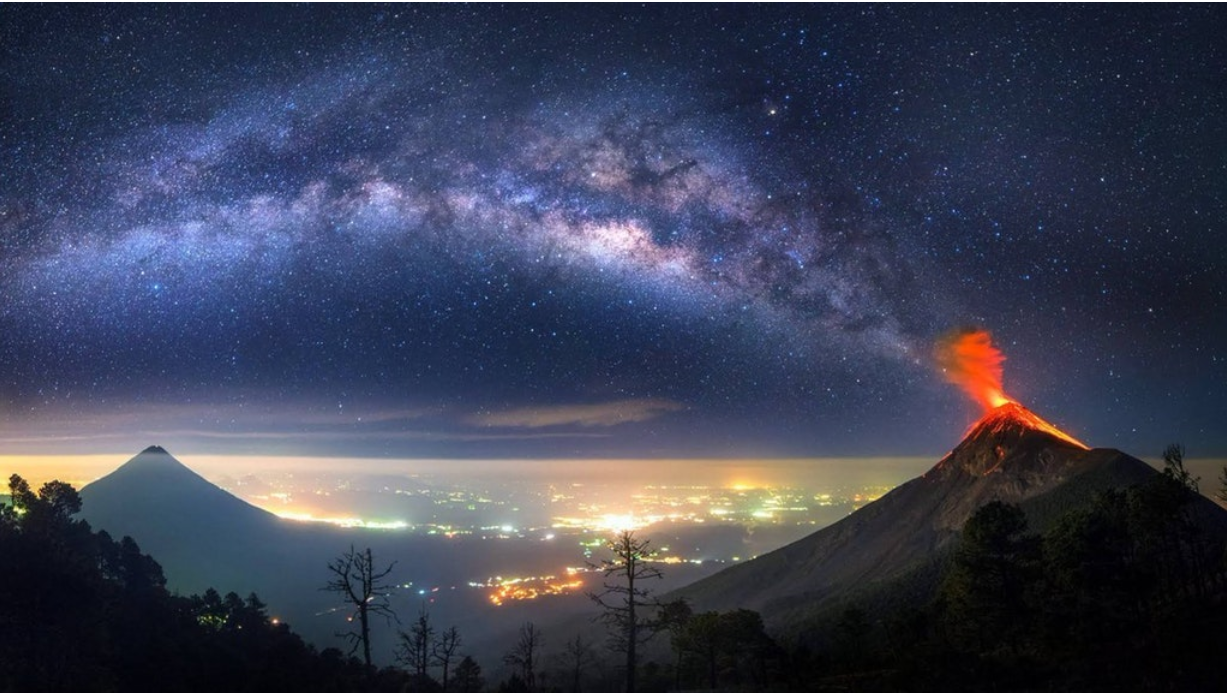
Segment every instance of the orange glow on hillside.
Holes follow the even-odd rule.
[[[942,336],[936,345],[935,354],[938,365],[947,381],[960,387],[987,412],[1014,400],[1003,393],[1001,364],[1005,359],[1004,355],[993,345],[990,333],[982,329],[958,329]]]
[[[1000,407],[988,413],[968,429],[965,438],[973,438],[984,432],[990,434],[999,434],[1011,427],[1022,427],[1047,433],[1085,450],[1089,450],[1090,447],[1040,417],[1018,403],[1011,402],[1006,406]]]

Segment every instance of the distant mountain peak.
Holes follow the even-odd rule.
[[[155,445],[146,448],[111,473],[85,486],[81,491],[82,507],[81,516],[96,528],[104,529],[114,537],[131,536],[162,563],[173,588],[188,591],[202,591],[210,585],[245,585],[244,577],[276,544],[270,534],[278,532],[279,522],[276,516],[250,504],[211,483],[161,447]],[[218,576],[229,576],[225,582],[217,580]]]
[[[219,513],[243,513],[272,519],[272,515],[249,504],[211,483],[160,446],[153,445],[146,448],[108,475],[82,488],[86,515],[109,503],[113,504],[116,511],[124,511],[147,504],[156,505],[158,515],[184,513],[191,509],[211,509]]]
[[[117,469],[110,475],[130,480],[134,477],[141,477],[154,476],[164,479],[168,476],[186,480],[191,477],[192,483],[198,482],[213,486],[176,458],[163,447],[156,445],[150,445]]]

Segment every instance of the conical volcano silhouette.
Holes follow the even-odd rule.
[[[250,581],[242,578],[244,573],[251,574],[267,563],[267,554],[278,545],[274,539],[285,523],[275,516],[240,499],[211,483],[189,468],[160,446],[150,446],[108,475],[84,487],[81,491],[83,505],[81,514],[94,528],[104,530],[117,538],[128,534],[162,563],[172,587],[187,591],[201,590],[232,576],[238,577],[237,587],[249,585]]]

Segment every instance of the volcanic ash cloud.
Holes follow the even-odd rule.
[[[939,337],[935,349],[935,356],[938,366],[947,381],[960,387],[986,411],[1012,401],[1002,390],[1002,363],[1006,358],[992,343],[991,334],[986,330],[974,327],[955,329]]]

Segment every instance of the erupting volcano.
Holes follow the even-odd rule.
[[[939,338],[935,350],[936,361],[946,379],[951,383],[959,386],[986,411],[984,416],[969,428],[960,447],[972,441],[983,441],[987,436],[997,441],[1017,441],[1030,431],[1043,432],[1085,450],[1090,448],[1043,419],[1005,394],[1002,385],[1002,363],[1006,357],[993,345],[991,335],[987,330],[976,328],[962,328],[950,332]]]
[[[902,600],[931,600],[941,568],[967,519],[980,507],[994,500],[1019,505],[1027,514],[1032,529],[1040,531],[1062,513],[1084,503],[1100,490],[1123,488],[1158,474],[1144,462],[1113,449],[1087,447],[1009,397],[1002,388],[1002,354],[993,345],[988,331],[967,328],[943,336],[936,348],[936,360],[946,379],[965,390],[985,411],[960,442],[930,470],[838,522],[784,548],[722,571],[679,592],[698,610],[745,608],[759,610],[768,622],[778,627],[819,619],[828,610],[835,615],[849,596],[890,595]]]

